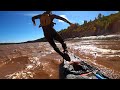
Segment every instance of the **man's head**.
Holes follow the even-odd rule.
[[[52,11],[45,11],[44,14],[52,14]]]

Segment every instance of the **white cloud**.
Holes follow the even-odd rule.
[[[120,11],[115,11],[115,13],[118,13]]]
[[[80,20],[80,25],[84,24],[84,20]]]
[[[84,19],[83,21],[80,22],[83,23],[84,23]]]
[[[24,16],[34,16],[39,14],[36,13],[30,13],[28,14],[24,14]]]
[[[67,15],[59,15],[62,17],[68,20],[69,19],[65,16]],[[57,21],[62,22],[63,22],[65,21],[59,20]]]
[[[22,14],[25,16],[33,16],[38,15],[43,13],[45,11],[33,11],[26,13],[26,12]]]
[[[33,23],[27,23],[31,25]]]

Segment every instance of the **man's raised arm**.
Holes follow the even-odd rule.
[[[73,23],[70,22],[66,19],[57,15],[54,15],[54,18],[62,20],[67,23],[71,25]]]

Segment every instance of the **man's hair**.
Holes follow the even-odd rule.
[[[52,11],[45,11],[44,14],[52,14]]]

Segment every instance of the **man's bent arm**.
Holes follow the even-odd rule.
[[[73,24],[66,19],[57,15],[54,15],[54,18],[62,20],[65,22],[69,23],[67,24]]]
[[[32,21],[34,25],[36,24],[35,21],[35,19],[39,19],[41,15],[37,15],[32,17]]]

